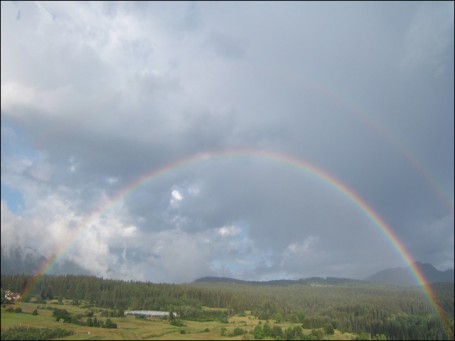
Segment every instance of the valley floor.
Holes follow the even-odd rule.
[[[1,325],[2,333],[10,327],[60,328],[73,331],[73,335],[58,339],[67,340],[151,340],[155,339],[170,340],[208,340],[217,339],[236,340],[255,339],[253,332],[258,324],[263,325],[267,322],[260,320],[248,313],[243,316],[235,315],[229,318],[229,323],[222,323],[218,321],[202,322],[183,320],[183,326],[173,326],[167,320],[159,318],[140,319],[132,316],[122,318],[116,317],[109,318],[117,325],[117,329],[97,328],[77,325],[70,323],[57,322],[52,310],[42,308],[49,306],[58,309],[64,309],[73,314],[85,314],[88,310],[80,306],[75,306],[69,303],[59,304],[55,301],[47,305],[32,303],[25,303],[3,306],[1,310]],[[324,335],[324,339],[343,340],[352,340],[356,334],[348,333],[342,333],[336,330],[334,334]],[[269,321],[271,327],[278,325],[284,330],[289,327],[298,326],[302,324],[284,322],[279,324]],[[242,328],[246,334],[233,336],[221,336],[225,335],[232,335],[235,328]],[[7,308],[22,308],[22,313],[10,312],[6,311]],[[106,320],[98,311],[92,316],[102,320]],[[304,328],[303,333],[309,336],[313,330]],[[35,308],[38,314],[32,315]],[[270,336],[263,339],[275,339]]]

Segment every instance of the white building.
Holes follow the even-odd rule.
[[[163,311],[155,311],[142,310],[138,311],[127,311],[125,312],[125,316],[130,315],[136,316],[153,317],[167,317],[169,316],[169,312]],[[172,316],[177,317],[177,315],[174,311]]]

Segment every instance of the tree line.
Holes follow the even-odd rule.
[[[115,316],[117,311],[132,310],[146,310],[175,311],[181,319],[190,319],[202,321],[217,320],[225,323],[230,316],[249,311],[260,319],[301,323],[303,328],[316,329],[329,325],[344,332],[366,333],[373,336],[383,334],[389,339],[447,339],[449,335],[420,288],[404,288],[368,283],[347,283],[321,287],[300,284],[282,285],[262,285],[231,283],[158,284],[147,282],[125,281],[105,279],[89,276],[50,276],[46,275],[36,282],[24,299],[29,300],[33,297],[34,301],[53,299],[72,299],[75,305],[82,301],[88,307],[93,306],[105,308],[110,311],[106,316]],[[432,287],[449,322],[452,336],[454,323],[454,286],[449,283],[439,283]],[[22,293],[34,280],[31,275],[1,275],[1,289]],[[222,308],[218,310],[206,310],[202,307]]]

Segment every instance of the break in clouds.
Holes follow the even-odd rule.
[[[453,2],[374,3],[202,3],[2,2],[1,21],[1,186],[1,238],[2,262],[19,254],[24,260],[48,258],[65,246],[51,271],[73,271],[106,277],[167,282],[185,282],[209,275],[258,280],[320,276],[364,278],[383,268],[406,265],[391,243],[361,208],[333,186],[310,172],[255,154],[208,157],[170,167],[179,160],[213,151],[259,150],[292,156],[327,172],[365,200],[385,220],[415,260],[431,263],[440,269],[453,268],[454,88],[454,31]],[[133,188],[132,182],[161,168],[162,174]],[[77,239],[67,240],[76,231]]]

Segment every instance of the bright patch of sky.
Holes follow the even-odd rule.
[[[1,186],[1,195],[2,201],[5,200],[9,208],[12,212],[19,213],[24,209],[24,198],[21,192],[2,183]]]
[[[170,203],[174,205],[183,200],[183,196],[181,194],[178,190],[172,190],[171,194],[171,198]]]

